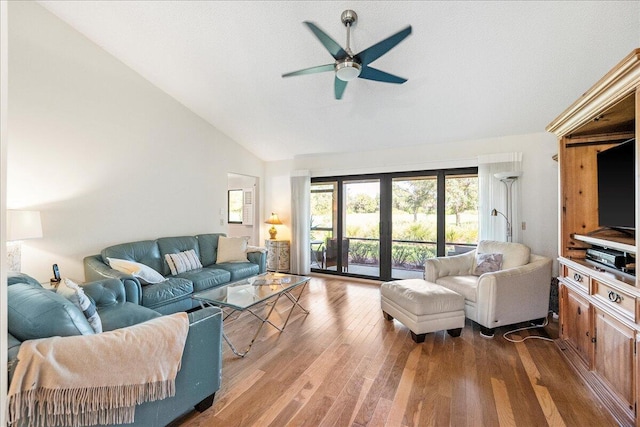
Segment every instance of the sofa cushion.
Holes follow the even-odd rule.
[[[479,242],[477,249],[477,254],[486,253],[498,253],[503,255],[502,265],[502,269],[508,269],[528,264],[530,257],[530,248],[520,243],[507,242],[503,242],[483,240]],[[476,264],[474,263],[473,269],[475,269]]]
[[[225,235],[221,233],[212,233],[208,234],[200,234],[196,236],[198,241],[198,245],[200,250],[200,258],[203,266],[208,266],[216,263],[217,259],[217,253],[219,238],[220,237]]]
[[[165,259],[165,255],[170,254],[174,254],[190,250],[194,250],[199,259],[200,255],[198,246],[198,242],[195,236],[178,236],[176,237],[157,238],[157,242],[162,260],[162,269],[157,270],[163,275],[167,276],[171,274],[170,268]]]
[[[464,296],[465,300],[476,302],[478,297],[476,297],[478,282],[478,277],[473,275],[464,275],[460,276],[445,276],[436,280],[436,284],[440,285],[457,293]]]
[[[220,269],[224,269],[230,273],[230,281],[235,281],[243,279],[251,276],[258,275],[260,271],[259,265],[248,262],[242,263],[224,263],[216,264],[215,267]]]
[[[105,264],[109,265],[108,258],[113,258],[133,261],[141,263],[157,271],[161,272],[163,261],[160,255],[160,251],[157,243],[153,240],[149,240],[145,241],[140,241],[121,244],[116,245],[106,248],[101,251],[102,259]]]
[[[193,283],[193,291],[196,292],[218,286],[229,282],[231,278],[231,274],[227,271],[223,269],[207,267],[193,270],[178,274],[176,277],[186,279]]]
[[[392,302],[398,305],[410,313],[419,316],[460,311],[464,309],[464,298],[459,294],[445,287],[420,279],[404,279],[400,280],[387,282],[381,284],[380,292],[383,297]]]
[[[193,283],[189,280],[177,277],[172,277],[165,281],[157,284],[146,285],[142,287],[142,305],[146,307],[152,308],[185,298],[190,298],[190,296],[193,292]]]
[[[221,236],[219,239],[218,246],[217,259],[216,263],[241,262],[248,262],[247,253],[248,238],[244,237],[232,237],[232,238]]]
[[[83,314],[74,304],[55,292],[26,283],[17,283],[7,288],[8,324],[8,329],[11,334],[21,341],[32,339],[46,338],[52,336],[94,335],[94,331]]]

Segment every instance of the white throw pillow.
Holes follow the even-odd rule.
[[[144,264],[122,259],[107,258],[110,266],[114,269],[121,272],[133,275],[133,276],[138,277],[143,284],[150,284],[164,282],[162,281],[168,280],[160,274],[160,273]]]
[[[176,275],[184,272],[203,267],[201,263],[194,250],[183,251],[179,253],[173,254],[166,254],[165,259],[170,269],[172,275]]]
[[[247,254],[248,238],[244,237],[230,237],[220,236],[218,241],[217,256],[216,263],[235,262],[248,262]]]
[[[64,278],[58,286],[56,292],[70,301],[82,311],[92,328],[96,333],[100,333],[103,331],[100,317],[96,309],[95,303],[88,297],[86,295],[81,287],[68,278]]]

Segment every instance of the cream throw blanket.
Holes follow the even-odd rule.
[[[175,378],[179,369],[189,326],[187,313],[175,313],[132,326],[99,334],[67,337],[55,337],[26,341],[21,344],[18,355],[18,361],[8,394],[8,410],[9,425],[70,426],[133,423],[136,404],[162,399],[175,395]]]

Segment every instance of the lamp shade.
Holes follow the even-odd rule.
[[[7,210],[7,230],[6,241],[16,241],[43,237],[40,211]]]
[[[273,225],[281,225],[282,223],[279,219],[277,214],[273,213],[271,215],[265,223]]]

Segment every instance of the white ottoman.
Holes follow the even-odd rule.
[[[446,329],[451,336],[455,337],[459,336],[465,323],[464,304],[464,297],[453,291],[436,284],[419,279],[406,279],[382,283],[381,288],[381,306],[384,317],[388,320],[395,318],[410,329],[413,340],[418,343],[424,342],[426,333]]]

